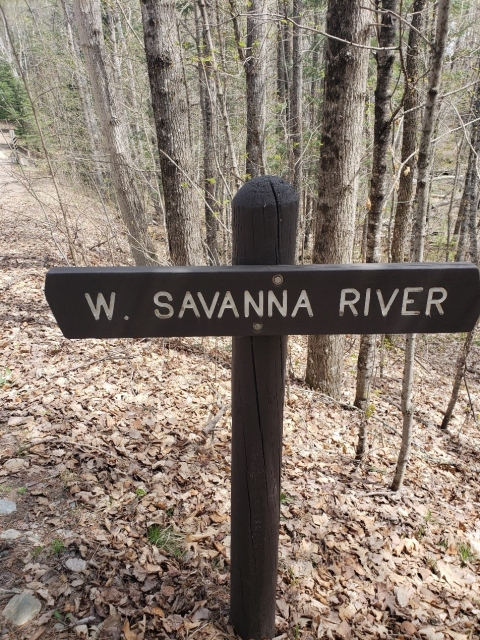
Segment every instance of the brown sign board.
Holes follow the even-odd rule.
[[[389,264],[278,266],[53,268],[47,273],[45,291],[48,302],[65,338],[97,338],[190,336],[320,334],[440,333],[463,332],[472,329],[480,313],[480,281],[478,268],[471,263],[407,263]]]

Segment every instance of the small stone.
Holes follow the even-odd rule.
[[[53,628],[54,631],[60,632],[65,631],[66,628],[64,624],[60,623],[56,623]]]
[[[41,609],[41,605],[40,601],[29,593],[20,593],[22,594],[15,595],[7,604],[3,611],[3,616],[14,625],[20,627],[30,622],[37,616]]]
[[[10,529],[6,530],[0,534],[0,539],[5,540],[14,540],[22,536],[22,534],[20,531],[13,529]]]
[[[37,546],[40,545],[41,545],[42,541],[37,535],[32,533],[33,532],[27,532],[26,534],[28,542],[29,542]]]
[[[82,625],[78,625],[73,628],[75,632],[78,636],[88,638],[88,629],[87,625],[83,624]]]
[[[12,473],[16,473],[20,471],[29,467],[29,464],[27,460],[20,458],[13,458],[6,461],[3,466],[4,469]]]
[[[0,499],[0,515],[7,515],[12,513],[17,510],[16,509],[16,503],[12,501],[3,499]]]
[[[66,559],[65,566],[73,572],[82,572],[86,570],[87,564],[85,560],[75,557]]]

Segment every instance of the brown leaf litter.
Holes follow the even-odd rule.
[[[25,627],[15,629],[0,621],[1,640],[49,638],[146,639],[195,637],[199,640],[235,637],[229,622],[230,339],[67,341],[60,335],[42,294],[46,266],[63,263],[56,253],[55,243],[66,244],[60,228],[22,190],[2,196],[1,282],[0,499],[14,501],[17,510],[0,517],[0,612],[15,593],[28,591],[42,602],[39,616]],[[306,338],[292,337],[289,348],[289,378],[284,427],[284,450],[276,623],[278,638],[415,638],[458,640],[480,637],[480,584],[478,577],[480,547],[479,430],[471,415],[469,400],[463,390],[449,434],[441,433],[437,426],[449,395],[455,358],[462,341],[458,336],[422,337],[416,376],[417,419],[412,454],[404,489],[396,495],[388,491],[398,452],[401,417],[398,409],[403,361],[403,350],[392,345],[383,352],[383,377],[378,372],[372,389],[368,455],[358,467],[353,464],[357,430],[362,416],[348,407],[353,397],[357,339],[347,338],[345,393],[342,406],[309,389],[301,382],[305,368]],[[91,250],[107,233],[101,215],[92,208],[88,217],[78,213],[89,209],[72,191],[70,207],[77,229],[77,242],[92,265],[121,260],[126,244],[119,231],[118,247],[103,244]],[[477,413],[480,399],[479,347],[476,343],[469,363],[469,391]]]

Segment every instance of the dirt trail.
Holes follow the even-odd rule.
[[[77,638],[143,640],[196,636],[196,640],[234,638],[228,619],[229,577],[230,395],[230,339],[66,341],[58,331],[43,295],[44,276],[49,265],[64,264],[65,242],[60,215],[49,182],[34,171],[14,171],[1,159],[0,174],[0,500],[15,505],[15,510],[0,516],[0,633],[1,640]],[[385,354],[384,375],[375,379],[368,424],[370,451],[360,467],[352,464],[360,416],[303,386],[306,339],[295,337],[290,341],[290,380],[285,412],[278,588],[277,634],[296,640],[416,637],[438,640],[477,638],[480,631],[480,582],[478,578],[480,546],[480,432],[470,414],[467,395],[463,390],[449,435],[437,428],[448,391],[460,337],[433,336],[420,340],[416,387],[417,416],[412,457],[403,492],[394,495],[388,489],[396,462],[402,420],[398,410],[403,357],[401,337]],[[95,246],[112,231],[95,201],[71,189],[65,191],[79,252],[91,264],[126,261],[126,245],[117,225],[115,244]],[[21,629],[1,618],[4,606],[18,592],[32,594],[42,605],[32,621]],[[345,402],[352,401],[357,340],[349,338],[345,364]],[[469,388],[476,411],[480,405],[480,375],[470,374]],[[478,367],[480,348],[474,345],[471,363]],[[212,417],[223,414],[212,431]]]

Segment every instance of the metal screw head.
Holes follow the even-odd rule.
[[[283,284],[284,280],[283,276],[279,274],[277,274],[272,277],[272,281],[274,285],[281,286],[279,285]]]
[[[261,331],[263,328],[263,324],[258,322],[254,322],[252,326],[253,330],[257,332]]]

